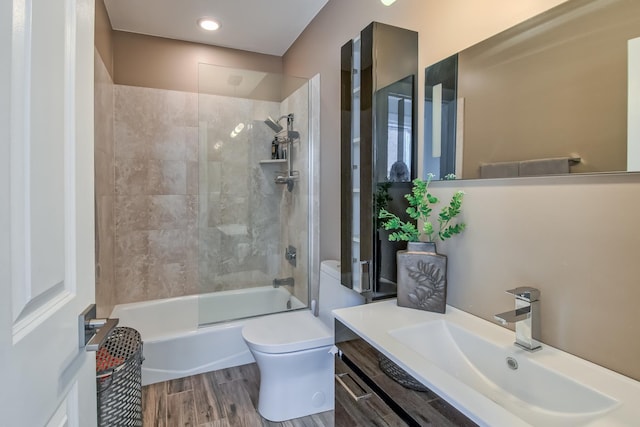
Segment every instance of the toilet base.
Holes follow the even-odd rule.
[[[260,370],[260,383],[258,411],[265,419],[275,422],[279,422],[310,415],[334,409],[334,356],[330,351],[333,346],[324,346],[317,348],[289,353],[271,354],[258,351],[251,349],[252,353]]]

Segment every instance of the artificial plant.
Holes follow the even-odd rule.
[[[422,221],[422,229],[412,222],[408,221],[403,221],[396,215],[384,209],[380,210],[378,218],[383,220],[382,225],[385,230],[392,231],[388,237],[389,241],[400,241],[417,242],[421,241],[434,242],[436,238],[443,241],[462,232],[467,224],[453,221],[461,212],[462,199],[465,192],[459,191],[454,193],[448,205],[444,206],[438,215],[437,222],[438,226],[437,232],[430,218],[434,205],[439,204],[439,199],[429,192],[429,184],[433,176],[429,174],[427,180],[414,179],[412,192],[404,196],[409,202],[409,206],[406,211],[410,218],[418,223]]]

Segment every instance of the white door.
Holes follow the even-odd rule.
[[[78,314],[94,301],[93,120],[93,38],[94,0],[0,0],[0,425],[9,427],[68,426],[91,426],[96,424],[95,355],[79,347]]]

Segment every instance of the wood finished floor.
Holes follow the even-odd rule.
[[[279,423],[266,420],[257,413],[257,407],[259,384],[259,373],[257,365],[255,363],[155,384],[143,387],[143,426],[174,427],[274,427],[334,427],[333,411],[326,412]]]

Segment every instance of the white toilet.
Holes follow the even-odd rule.
[[[246,322],[242,330],[242,335],[255,359],[260,371],[260,383],[258,411],[267,420],[278,422],[334,409],[334,359],[331,350],[334,342],[332,309],[362,304],[364,300],[359,294],[341,285],[338,261],[322,261],[321,266],[319,296],[319,317],[312,316],[311,310],[301,310],[253,319]]]

